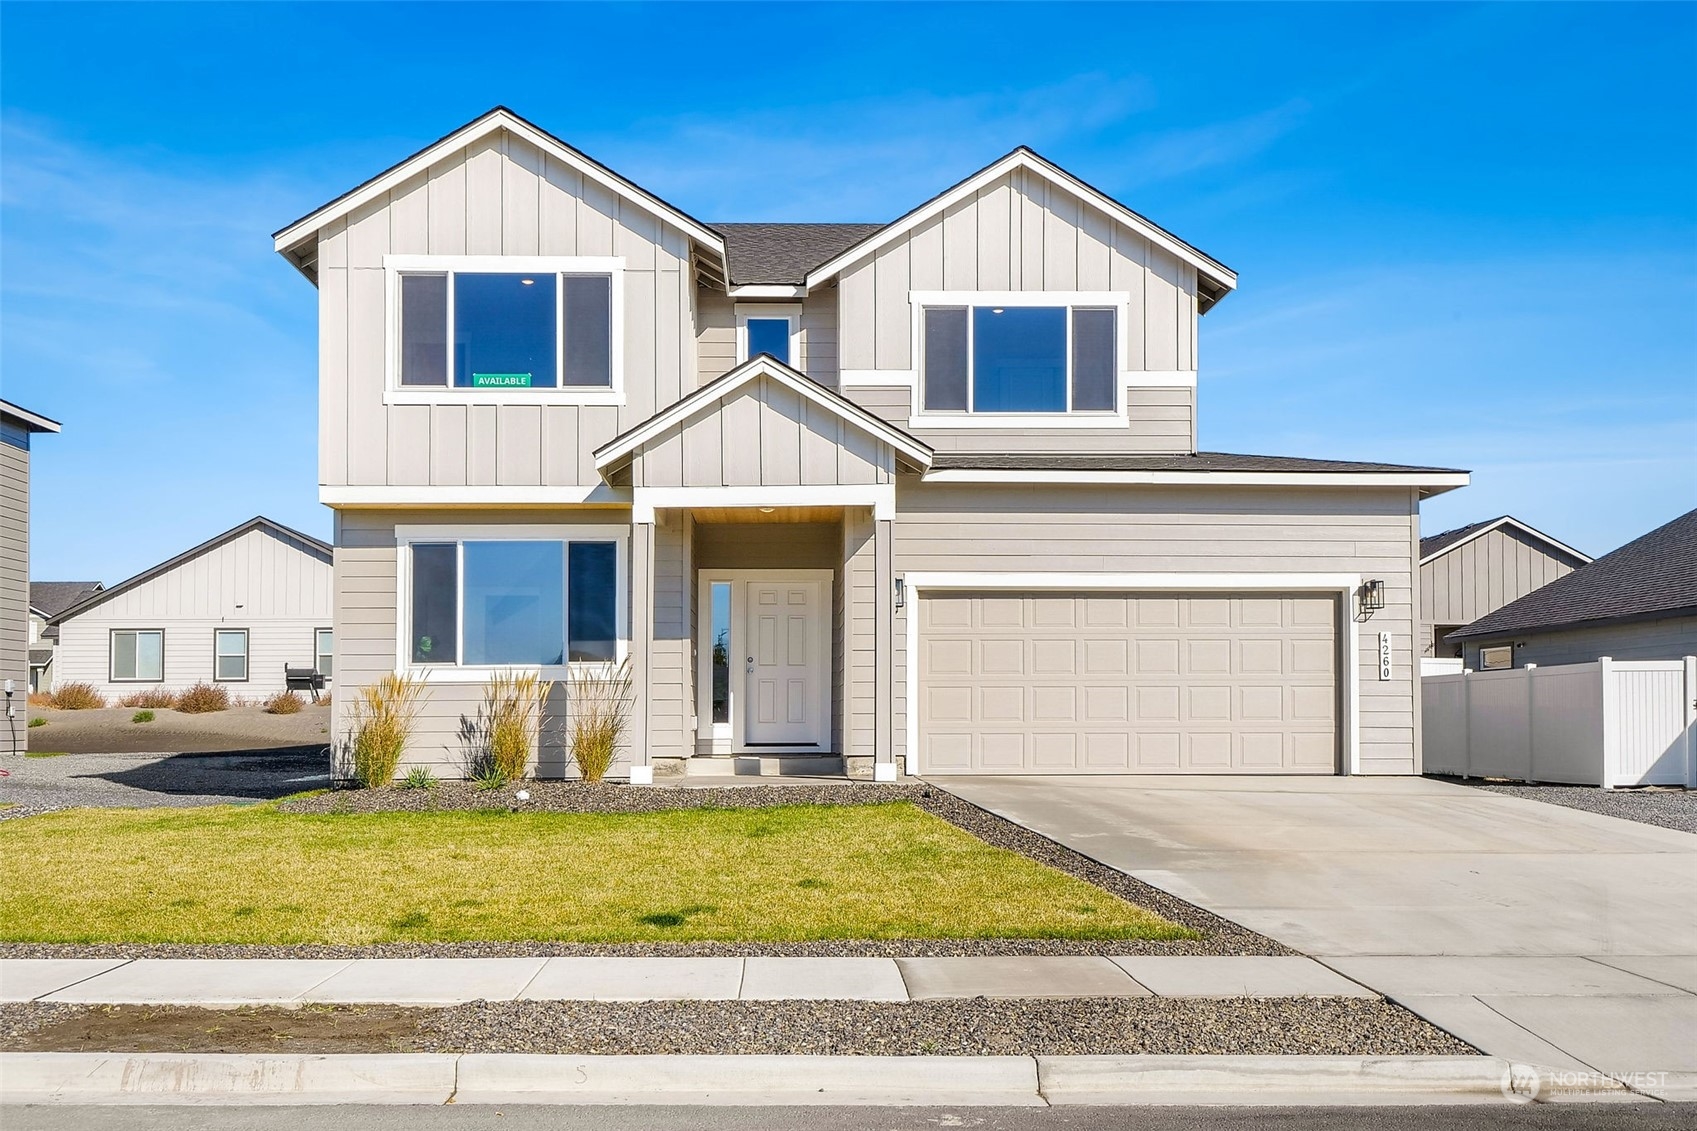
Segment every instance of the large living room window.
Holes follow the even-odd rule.
[[[420,538],[405,545],[410,583],[405,658],[410,665],[452,668],[558,668],[574,663],[616,662],[621,656],[620,608],[621,542],[612,539],[590,538],[501,537],[493,532],[490,537]]]
[[[992,414],[1112,413],[1118,409],[1116,329],[1117,309],[1114,305],[1056,304],[987,300],[958,305],[937,303],[920,306],[920,373],[924,413]],[[1029,299],[1042,301],[1041,293],[1032,294]]]
[[[607,396],[618,388],[618,270],[608,260],[493,257],[391,257],[393,332],[391,391],[402,393],[511,398]]]

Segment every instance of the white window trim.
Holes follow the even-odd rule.
[[[1277,591],[1322,592],[1339,596],[1340,642],[1339,670],[1341,713],[1338,723],[1343,773],[1360,774],[1360,623],[1355,615],[1354,596],[1363,579],[1353,574],[1069,573],[1015,573],[909,572],[903,575],[908,598],[906,608],[906,770],[911,776],[919,773],[919,602],[925,593],[943,591],[1139,591],[1162,592],[1209,591]]]
[[[110,629],[108,633],[108,671],[110,683],[163,683],[165,676],[164,630],[160,628],[124,628],[122,629]],[[120,677],[116,675],[115,664],[116,656],[115,639],[118,634],[157,634],[160,639],[160,675],[156,678],[136,676],[130,677]]]
[[[802,371],[801,344],[801,320],[802,308],[801,304],[779,303],[739,303],[734,306],[736,333],[736,357],[738,366],[749,361],[747,324],[750,319],[788,320],[789,360],[782,362],[795,370]]]
[[[221,628],[213,630],[213,653],[212,678],[214,683],[244,683],[251,681],[251,632],[245,628]],[[225,655],[219,651],[218,642],[222,635],[239,635],[242,639],[242,649],[240,655],[243,662],[243,674],[239,677],[225,677],[219,674],[219,659]]]
[[[383,261],[385,277],[385,405],[471,404],[476,405],[623,405],[625,401],[624,347],[624,257],[417,255],[385,255]],[[400,275],[421,272],[483,272],[570,275],[610,275],[610,388],[563,385],[564,352],[561,348],[564,291],[556,291],[556,387],[536,389],[466,389],[454,387],[451,364],[445,386],[402,386],[400,371],[401,346]],[[453,318],[453,290],[449,288],[448,331],[451,345]]]
[[[591,525],[468,524],[464,525],[398,525],[395,529],[397,598],[395,670],[434,683],[482,683],[498,672],[514,671],[533,672],[543,679],[567,680],[573,674],[607,667],[603,662],[577,661],[559,665],[492,665],[412,664],[409,646],[412,603],[410,547],[415,543],[483,541],[615,542],[615,626],[617,663],[629,657],[631,643],[629,585],[630,531],[626,525]],[[569,592],[565,593],[565,612],[569,619]],[[459,647],[464,646],[462,623]],[[463,590],[463,570],[459,578]]]

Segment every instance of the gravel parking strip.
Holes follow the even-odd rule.
[[[1533,784],[1443,777],[1439,780],[1501,794],[1523,798],[1690,833],[1697,833],[1697,792],[1675,787],[1646,787],[1608,790],[1597,787],[1550,784]]]
[[[0,1005],[0,1048],[52,1051],[348,1052],[367,1051],[617,1054],[993,1055],[1154,1054],[1324,1055],[1469,1055],[1474,1049],[1401,1008],[1378,1000],[1331,998],[1178,1000],[1082,998],[1020,1001],[836,1002],[479,1002],[443,1009],[364,1007],[223,1010],[27,1005]]]

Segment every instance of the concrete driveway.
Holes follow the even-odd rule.
[[[940,778],[935,783],[962,798],[1312,956],[1404,1004],[1488,1052],[1563,1069],[1677,1074],[1659,1084],[1677,1094],[1697,1087],[1697,836],[1445,783],[1413,778],[1056,777]]]

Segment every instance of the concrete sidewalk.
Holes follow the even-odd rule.
[[[821,1000],[906,1001],[973,998],[1378,996],[1349,978],[1304,957],[1091,956],[915,958],[729,958],[611,957],[352,959],[0,959],[0,1001],[216,1006],[348,1003],[442,1006],[477,1000]]]

